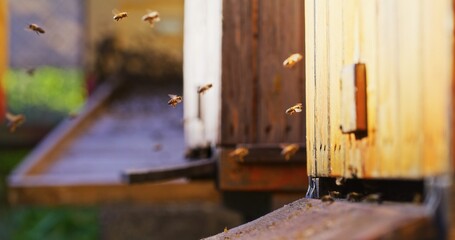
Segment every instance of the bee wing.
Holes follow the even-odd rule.
[[[117,9],[113,9],[112,12],[115,16],[116,15],[120,13]]]
[[[168,96],[172,99],[178,96],[173,94],[168,94]]]

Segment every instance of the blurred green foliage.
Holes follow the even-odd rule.
[[[98,209],[95,207],[34,207],[30,206],[12,207],[8,206],[6,199],[6,178],[16,165],[29,153],[30,149],[17,148],[19,149],[0,149],[0,194],[1,198],[0,203],[0,239],[26,240],[45,239],[76,239],[85,240],[98,239],[98,233],[99,229],[98,222]]]
[[[38,124],[43,123],[55,123],[65,117],[70,113],[75,111],[83,105],[85,97],[85,88],[83,78],[83,71],[75,69],[62,69],[51,67],[41,67],[33,71],[33,73],[28,73],[26,69],[10,69],[6,74],[5,88],[6,88],[8,110],[15,114],[21,113],[26,115],[28,123]]]

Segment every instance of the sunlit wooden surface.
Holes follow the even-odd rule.
[[[450,0],[436,1],[367,1],[351,0],[340,2],[318,1],[305,1],[306,57],[307,129],[308,164],[310,176],[351,176],[349,169],[357,169],[359,177],[372,178],[384,177],[397,178],[416,178],[447,173],[450,165],[449,155],[451,126],[450,117],[452,69],[452,32],[451,19],[453,14]],[[365,63],[367,73],[367,110],[368,132],[366,137],[357,140],[354,134],[343,134],[340,129],[342,111],[350,111],[342,100],[341,95],[345,90],[340,87],[340,75],[343,68],[354,63]]]

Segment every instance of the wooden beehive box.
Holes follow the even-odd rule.
[[[451,1],[358,1],[354,0],[333,2],[312,0],[306,2],[305,22],[306,36],[306,73],[308,174],[314,177],[350,177],[369,178],[420,179],[425,177],[443,175],[450,172],[450,147],[451,121],[452,43],[453,38]],[[351,67],[357,64],[364,66],[364,87],[356,85],[357,80],[361,79]],[[356,132],[358,113],[366,122],[362,133]],[[360,99],[355,96],[362,91],[366,97]]]
[[[304,2],[299,0],[281,2],[269,0],[248,0],[236,1],[228,0],[224,1],[200,1],[196,3],[186,3],[185,22],[185,57],[184,61],[185,89],[185,130],[188,146],[195,148],[211,145],[216,145],[220,151],[219,182],[221,190],[305,190],[307,183],[304,164],[305,138],[305,117],[303,113],[286,116],[285,110],[297,103],[305,103],[305,89],[304,60],[292,69],[285,69],[282,62],[293,53],[304,53]],[[293,161],[286,162],[280,154],[280,145],[284,143],[298,143],[302,153]],[[241,163],[230,157],[229,153],[239,146],[247,146],[250,150],[245,162]],[[213,83],[214,87],[205,96],[197,96],[196,91],[197,87],[206,82]]]

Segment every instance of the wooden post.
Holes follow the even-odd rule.
[[[5,84],[5,80],[4,80],[7,67],[7,58],[8,54],[7,50],[7,38],[8,40],[7,33],[8,29],[7,0],[0,0],[0,54],[0,69],[0,122],[2,122],[5,114],[6,108]]]

